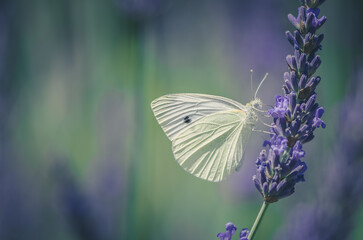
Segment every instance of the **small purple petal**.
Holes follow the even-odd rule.
[[[292,14],[288,14],[288,18],[291,23],[295,28],[299,29],[300,27],[300,23]]]
[[[286,31],[285,34],[288,40],[293,47],[295,44],[295,40],[293,36],[290,31]]]
[[[284,152],[287,147],[287,144],[288,140],[282,136],[274,136],[271,140],[271,148],[275,153],[276,155],[280,155]]]
[[[248,240],[248,238],[250,231],[249,232],[248,228],[243,228],[240,233],[240,240]]]
[[[290,81],[292,85],[295,92],[299,91],[298,90],[298,82],[297,78],[296,73],[294,70],[292,73],[291,71],[290,77]]]
[[[321,118],[324,113],[324,109],[321,107],[316,110],[315,116],[313,120],[312,127],[317,128],[318,128],[321,126],[323,128],[327,127],[326,126],[326,125]]]
[[[302,49],[304,45],[304,42],[302,37],[299,31],[296,30],[294,33],[296,43],[300,49]]]
[[[306,21],[306,8],[304,6],[300,6],[302,7],[299,7],[298,11],[298,15],[297,20]]]
[[[302,88],[305,88],[307,80],[307,76],[304,74],[302,74],[301,78],[300,76],[299,86],[300,90]]]
[[[315,94],[311,96],[308,101],[307,101],[305,110],[306,112],[310,111],[314,104],[316,99],[316,94]]]
[[[293,146],[292,158],[295,159],[299,159],[304,157],[305,155],[305,151],[302,150],[302,145],[300,141],[297,141],[294,147]]]
[[[274,118],[284,118],[289,104],[289,101],[287,97],[283,97],[279,95],[275,97],[275,106],[274,108],[269,110],[268,113],[268,114]]]

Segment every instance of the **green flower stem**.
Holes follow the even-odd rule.
[[[248,240],[252,240],[254,236],[257,231],[260,224],[263,218],[265,211],[266,211],[269,204],[268,202],[264,201],[261,207],[257,217],[252,227],[248,237]]]

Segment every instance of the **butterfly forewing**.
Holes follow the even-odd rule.
[[[182,94],[171,94],[163,96],[153,101],[151,104],[152,109],[157,120],[165,133],[171,141],[183,130],[200,119],[211,114],[232,109],[244,110],[245,108],[242,104],[230,99],[222,97],[204,94],[199,94],[186,93]]]
[[[200,119],[181,131],[178,135],[175,136],[172,142],[174,155],[178,163],[188,172],[202,179],[215,182],[222,181],[236,169],[242,159],[244,150],[251,132],[251,127],[247,124],[245,112],[240,110],[228,110],[211,114]]]

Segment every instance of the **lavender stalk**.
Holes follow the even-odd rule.
[[[261,208],[250,232],[248,236],[248,239],[252,239],[257,231],[262,219],[265,212],[266,211],[269,204],[268,202],[264,201],[262,206],[261,207]]]
[[[302,148],[304,144],[314,139],[314,129],[327,127],[321,118],[324,113],[324,108],[319,106],[316,100],[317,96],[315,91],[322,78],[313,76],[321,64],[320,56],[315,54],[321,49],[321,45],[324,35],[315,33],[325,23],[326,17],[318,17],[320,11],[319,6],[326,0],[300,0],[302,6],[298,10],[298,14],[296,18],[291,14],[288,15],[288,19],[296,29],[293,33],[287,31],[286,36],[291,45],[294,47],[294,54],[286,57],[289,72],[284,72],[284,79],[285,83],[283,86],[284,96],[275,96],[275,107],[267,112],[273,119],[273,123],[270,132],[270,140],[263,143],[266,148],[261,151],[256,163],[257,170],[253,178],[256,187],[263,197],[264,201],[259,214],[250,232],[247,236],[249,240],[253,239],[257,229],[262,220],[267,204],[275,202],[282,198],[287,197],[294,193],[296,183],[304,181],[304,173],[307,168],[305,162],[301,160],[305,155],[305,151]]]

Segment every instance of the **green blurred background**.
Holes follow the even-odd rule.
[[[216,239],[216,233],[224,231],[225,222],[231,221],[240,228],[251,227],[263,200],[251,181],[255,171],[254,163],[266,136],[256,133],[249,143],[243,168],[224,182],[216,184],[200,180],[184,171],[173,158],[171,144],[158,125],[150,108],[150,101],[167,93],[192,92],[220,95],[245,103],[251,100],[249,69],[254,68],[254,86],[258,84],[267,71],[270,75],[258,94],[265,104],[273,104],[274,96],[282,93],[283,73],[287,68],[284,57],[294,51],[283,35],[286,30],[293,30],[287,19],[287,13],[297,14],[298,1],[186,0],[182,1],[138,0],[1,0],[0,5],[0,125],[0,239]],[[323,49],[320,53],[323,63],[317,72],[323,79],[317,91],[319,103],[327,109],[324,118],[329,127],[324,131],[318,130],[314,141],[305,146],[308,169],[305,176],[307,181],[298,185],[295,194],[270,206],[256,239],[273,239],[275,234],[286,222],[286,215],[299,204],[312,201],[319,191],[321,171],[333,146],[339,105],[353,88],[362,65],[362,3],[357,0],[328,0],[322,7],[322,14],[327,16],[328,21],[320,31],[324,33]],[[363,239],[362,223],[363,211],[359,201],[354,219],[357,226],[346,239]]]

